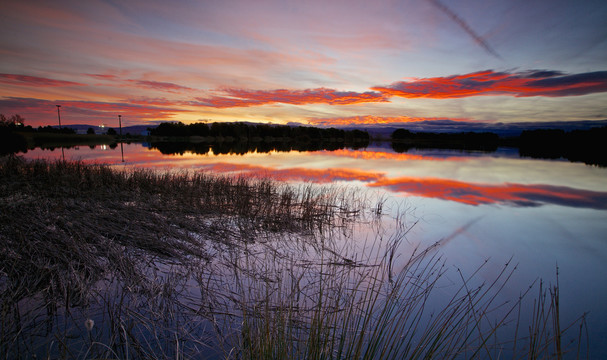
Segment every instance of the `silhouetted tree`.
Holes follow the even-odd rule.
[[[162,123],[150,131],[151,136],[172,136],[185,137],[189,136],[220,137],[224,138],[229,137],[238,140],[259,141],[260,138],[268,141],[282,139],[296,139],[301,142],[343,141],[350,142],[368,142],[369,135],[366,131],[356,130],[347,131],[333,128],[325,129],[301,126],[297,127],[293,127],[285,125],[278,125],[260,124],[252,125],[244,123],[212,123],[210,126],[205,123],[196,123],[188,125],[179,122],[177,123]]]
[[[6,127],[16,129],[14,128],[20,127],[24,127],[25,120],[26,119],[19,115],[20,114],[15,114],[7,118],[4,114],[0,114],[0,127]]]
[[[209,126],[205,123],[195,123],[188,126],[193,136],[200,136],[204,137],[209,136],[210,130],[209,131]]]
[[[413,134],[411,131],[404,129],[398,129],[393,132],[391,137],[392,137],[393,140],[399,140],[409,138],[413,136]]]
[[[155,128],[150,131],[151,136],[176,136],[180,137],[185,136],[191,136],[185,124],[181,122],[174,122],[170,123],[161,123]]]
[[[40,126],[37,129],[38,132],[50,133],[59,134],[76,134],[76,130],[73,129],[68,127],[63,127],[59,129],[48,125],[44,127]]]
[[[17,114],[7,118],[4,114],[0,114],[0,155],[4,155],[19,152],[27,152],[27,143],[24,137],[16,132],[18,130],[23,130],[24,126],[23,124],[25,120],[24,118]]]
[[[569,132],[559,129],[549,129],[531,130],[523,131],[519,139],[519,154],[523,156],[538,158],[555,159],[563,158],[572,161],[579,161],[589,164],[603,166],[607,166],[607,127],[600,127],[586,130],[576,130]]]
[[[109,128],[107,131],[107,135],[109,135],[116,136],[117,134],[116,130],[112,128]]]
[[[91,127],[90,126],[87,130],[87,134],[92,135],[96,134],[95,133],[94,129]],[[108,131],[109,133],[109,130]]]

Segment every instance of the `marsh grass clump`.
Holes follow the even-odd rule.
[[[494,281],[486,284],[476,281],[476,273],[466,275],[456,270],[458,282],[445,286],[444,275],[451,271],[437,252],[440,242],[423,249],[408,249],[405,240],[409,227],[403,214],[393,217],[384,214],[385,197],[374,201],[359,192],[333,186],[290,185],[270,180],[187,172],[161,172],[140,169],[118,170],[105,165],[70,162],[26,161],[17,157],[0,158],[0,356],[4,358],[143,358],[276,359],[559,358],[564,355],[583,355],[583,332],[570,334],[574,328],[560,325],[558,286],[541,287],[526,325],[527,290],[515,301],[501,302],[500,293],[513,272],[511,264],[504,267]],[[585,326],[583,317],[575,325]]]
[[[204,173],[157,172],[139,169],[120,171],[105,165],[76,162],[26,161],[17,157],[6,157],[0,161],[0,286],[2,290],[2,351],[6,354],[14,354],[13,344],[24,345],[23,337],[34,330],[24,331],[24,319],[31,315],[32,322],[42,317],[55,318],[69,318],[68,312],[91,306],[101,295],[96,288],[118,288],[129,293],[117,297],[130,299],[128,308],[122,308],[125,302],[114,303],[121,311],[106,312],[123,315],[126,309],[132,309],[135,303],[148,303],[150,309],[158,309],[161,304],[176,304],[185,299],[186,289],[176,287],[190,276],[191,268],[211,262],[211,257],[228,249],[239,249],[246,242],[267,241],[281,233],[308,233],[332,226],[338,219],[342,224],[351,220],[357,212],[347,209],[346,199],[339,199],[336,194],[307,187],[301,191],[267,180],[215,176]],[[29,299],[37,299],[33,310],[29,308]],[[167,275],[170,280],[158,285]],[[119,330],[120,338],[129,339]],[[161,314],[179,313],[172,310]]]
[[[449,271],[444,260],[429,249],[413,253],[400,267],[393,278],[388,277],[389,258],[383,249],[368,249],[367,255],[354,262],[338,262],[328,248],[320,252],[318,262],[313,266],[283,263],[283,269],[273,271],[279,275],[271,279],[246,279],[235,275],[236,312],[232,333],[224,337],[228,359],[435,359],[537,358],[588,357],[582,346],[584,337],[581,331],[585,323],[583,315],[568,329],[559,328],[558,284],[547,289],[540,285],[538,297],[533,300],[533,312],[527,329],[521,324],[522,308],[529,304],[525,300],[532,286],[525,290],[520,297],[511,302],[500,300],[500,294],[514,272],[514,265],[507,263],[491,283],[478,283],[476,276],[486,264],[467,276],[457,269],[459,281],[448,295],[437,303],[434,298],[443,294],[444,277]],[[244,258],[242,262],[251,265],[252,260]]]

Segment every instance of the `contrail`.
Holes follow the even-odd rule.
[[[452,233],[448,236],[441,239],[429,246],[416,255],[415,252],[404,266],[405,268],[410,265],[426,257],[429,253],[438,248],[444,245],[456,237],[464,233],[473,225],[482,219],[484,215],[483,215],[471,220],[467,223],[461,227],[457,229]]]
[[[486,40],[479,35],[461,18],[449,8],[437,0],[428,0],[446,14],[454,21],[459,25],[474,39],[476,43],[483,47],[486,51],[497,58],[502,59],[502,57],[490,46]]]

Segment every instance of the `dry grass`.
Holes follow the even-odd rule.
[[[163,277],[172,276],[183,280],[192,267],[207,263],[218,249],[240,248],[243,244],[263,240],[281,233],[308,234],[349,221],[357,212],[348,208],[343,193],[306,186],[292,188],[266,180],[212,176],[204,173],[157,173],[149,170],[117,171],[103,165],[86,165],[80,162],[27,162],[14,156],[2,159],[0,170],[0,283],[2,290],[3,319],[1,346],[4,353],[14,354],[14,345],[23,345],[23,338],[38,330],[28,329],[20,317],[26,314],[37,320],[44,309],[49,318],[68,317],[65,313],[57,314],[57,308],[69,312],[74,308],[89,307],[89,303],[106,295],[97,291],[96,287],[120,288],[120,296],[129,299],[129,306],[142,301],[150,303],[148,311],[159,312],[158,296],[170,293],[176,298],[176,280],[160,285]],[[114,302],[106,300],[107,314],[116,314],[113,319],[124,316],[124,301]],[[23,310],[21,304],[33,298],[39,300],[39,308]],[[113,334],[123,334],[117,327]],[[109,311],[116,305],[120,311]]]
[[[389,219],[393,226],[388,232],[383,216],[384,197],[372,203],[364,195],[351,190],[305,184],[298,187],[266,180],[216,176],[203,173],[159,173],[147,170],[119,171],[103,165],[86,165],[80,162],[29,162],[10,156],[0,161],[0,356],[7,358],[90,358],[333,359],[468,358],[559,358],[573,349],[582,355],[583,332],[571,337],[559,322],[558,286],[540,290],[529,326],[519,319],[524,297],[507,304],[497,301],[513,270],[508,265],[491,284],[477,284],[474,274],[459,274],[461,281],[439,308],[431,304],[446,271],[443,260],[435,253],[440,244],[412,253],[405,261],[396,262],[409,227],[403,218]],[[370,235],[361,242],[352,240],[371,227]],[[515,323],[517,331],[504,338],[504,331]]]

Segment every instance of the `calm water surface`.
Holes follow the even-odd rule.
[[[399,212],[406,209],[407,221],[416,224],[408,234],[407,241],[411,247],[430,244],[442,239],[448,239],[439,250],[446,256],[448,266],[459,268],[469,273],[489,258],[492,265],[483,274],[488,280],[511,258],[519,267],[504,294],[515,298],[534,280],[541,277],[548,283],[554,283],[558,266],[561,295],[562,323],[568,323],[587,311],[593,358],[607,358],[607,288],[605,281],[607,273],[607,169],[564,161],[520,158],[516,150],[503,149],[491,154],[442,150],[423,150],[397,153],[387,145],[375,145],[362,150],[345,149],[333,151],[248,153],[241,155],[208,153],[203,155],[190,153],[168,155],[139,144],[124,144],[123,149],[105,147],[46,150],[34,149],[25,154],[25,158],[80,159],[89,162],[109,163],[117,167],[132,168],[137,167],[197,171],[270,177],[281,180],[362,187],[373,196],[383,196],[387,199],[385,211]]]

